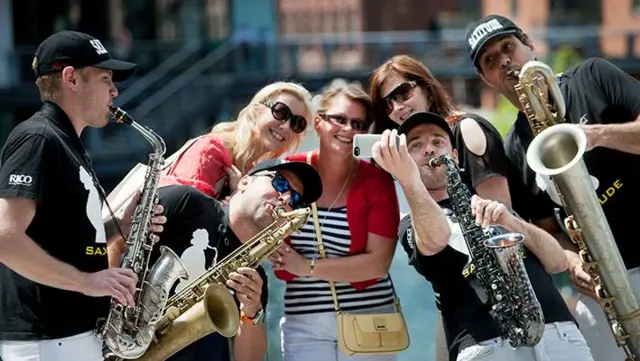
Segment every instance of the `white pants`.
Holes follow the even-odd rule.
[[[457,357],[457,361],[571,361],[593,361],[590,352],[589,347],[574,322],[546,323],[542,339],[536,346],[513,349],[508,342],[500,338],[496,338],[489,340],[464,348]],[[610,358],[610,361],[616,359]]]
[[[56,339],[32,341],[0,341],[0,358],[4,361],[103,361],[102,350],[102,344],[93,331],[80,334],[64,338]]]
[[[282,333],[282,345],[284,356],[284,361],[394,361],[398,358],[395,354],[385,355],[372,354],[347,356],[340,351],[338,347],[337,336],[338,330],[336,312],[329,313],[290,315],[283,317],[280,324]],[[393,305],[352,312],[356,314],[393,312],[394,306]]]
[[[601,361],[624,360],[626,355],[622,349],[617,346],[604,313],[598,302],[586,296],[579,294],[575,312],[576,319],[585,338],[592,351],[593,357],[595,361]],[[636,268],[628,271],[629,280],[637,295],[640,296],[640,268]]]

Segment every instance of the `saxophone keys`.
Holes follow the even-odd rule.
[[[149,239],[153,246],[154,245],[160,240],[158,239],[160,239],[158,235],[152,233],[150,234],[149,235]]]

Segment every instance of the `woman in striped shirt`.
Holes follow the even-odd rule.
[[[365,161],[352,157],[353,135],[366,133],[372,123],[372,104],[368,95],[358,85],[348,84],[328,89],[323,95],[313,124],[321,142],[319,148],[313,152],[291,156],[289,160],[308,161],[318,170],[323,182],[323,194],[317,202],[322,240],[326,253],[326,259],[319,255],[312,216],[299,234],[294,234],[288,243],[272,256],[277,276],[287,282],[285,297],[285,315],[281,323],[284,361],[396,360],[394,355],[378,355],[348,356],[341,353],[337,346],[337,327],[333,299],[328,281],[334,281],[340,310],[352,313],[381,313],[393,311],[393,293],[389,270],[396,246],[396,239],[399,222],[399,206],[392,177],[387,173]]]

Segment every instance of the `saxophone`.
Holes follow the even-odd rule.
[[[137,360],[163,361],[197,340],[216,331],[227,338],[235,336],[239,325],[239,314],[237,305],[226,285],[230,273],[235,271],[240,267],[256,267],[284,243],[285,238],[297,231],[305,224],[311,212],[309,207],[286,212],[282,207],[273,211],[274,221],[264,229],[231,253],[204,274],[200,276],[179,292],[172,296],[167,302],[164,314],[158,323],[155,340],[144,355]]]
[[[538,300],[532,287],[522,259],[524,236],[519,233],[507,233],[505,228],[493,226],[483,230],[476,222],[471,210],[471,195],[466,185],[462,182],[456,162],[449,154],[429,159],[429,166],[433,168],[442,165],[446,166],[447,180],[447,191],[451,201],[454,214],[457,218],[472,259],[478,281],[482,289],[478,296],[484,304],[487,300],[491,307],[489,313],[494,320],[502,338],[509,341],[511,347],[533,347],[541,340],[545,326],[544,316]]]
[[[158,202],[157,187],[166,149],[163,139],[151,129],[134,121],[125,111],[115,107],[110,107],[110,113],[117,121],[130,125],[152,144],[154,152],[149,155],[149,163],[139,202],[134,212],[130,232],[125,242],[126,250],[120,264],[122,268],[133,270],[139,278],[134,296],[135,307],[124,306],[112,297],[110,310],[105,323],[100,326],[99,334],[103,342],[103,355],[105,359],[114,357],[124,359],[133,359],[142,355],[151,343],[155,330],[154,324],[160,319],[172,285],[179,279],[188,279],[187,270],[177,255],[164,245],[160,247],[161,255],[149,271],[149,262],[153,247],[160,237],[150,232],[151,221]]]
[[[553,181],[551,190],[556,193],[568,216],[564,221],[565,228],[572,241],[577,244],[584,269],[595,281],[598,301],[604,312],[617,345],[622,348],[627,356],[626,361],[640,359],[640,308],[637,296],[628,279],[628,274],[601,206],[583,159],[587,141],[585,133],[575,124],[564,123],[565,104],[551,68],[545,64],[537,61],[527,62],[518,75],[519,81],[515,88],[522,106],[535,135],[527,151],[527,163],[534,172]],[[549,106],[543,91],[544,87],[548,89],[555,104]]]

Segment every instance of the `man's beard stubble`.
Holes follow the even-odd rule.
[[[446,187],[446,174],[442,171],[438,172],[434,172],[427,170],[423,170],[425,171],[421,171],[421,179],[427,190],[437,190],[442,189]]]

